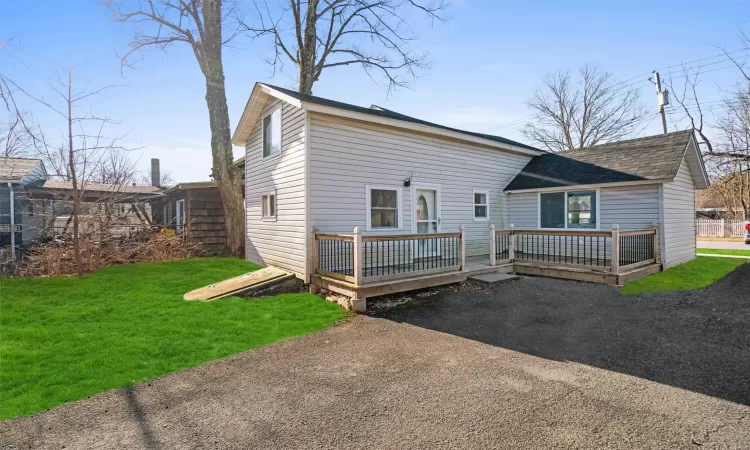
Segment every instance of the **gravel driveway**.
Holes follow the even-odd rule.
[[[156,449],[283,448],[750,448],[750,263],[707,290],[635,297],[622,297],[614,288],[540,278],[525,278],[478,292],[446,291],[430,297],[421,307],[394,311],[382,317],[358,317],[324,331],[274,344],[127,388],[108,392],[31,416],[0,423],[0,448],[151,448]]]

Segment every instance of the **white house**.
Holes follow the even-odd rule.
[[[254,88],[233,137],[233,144],[246,147],[246,259],[291,270],[308,282],[320,272],[355,283],[401,277],[405,266],[422,263],[412,275],[427,275],[450,270],[465,271],[472,260],[507,261],[509,249],[530,260],[545,246],[545,256],[558,266],[590,266],[594,259],[607,270],[632,263],[622,257],[619,234],[613,235],[613,226],[641,246],[640,235],[659,236],[648,256],[652,265],[672,266],[695,257],[694,190],[707,188],[708,181],[692,132],[686,131],[622,142],[561,154],[550,154],[530,146],[501,137],[455,129],[423,121],[376,106],[364,108],[259,83]],[[572,246],[587,246],[588,263],[573,262]],[[536,243],[523,250],[522,246],[530,238]],[[585,236],[600,242],[584,244]],[[488,233],[493,225],[498,236]]]

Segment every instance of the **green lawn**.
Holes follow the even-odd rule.
[[[739,266],[748,261],[743,259],[714,257],[697,257],[695,260],[679,265],[641,279],[629,282],[622,288],[622,292],[629,295],[654,292],[690,290],[706,287],[725,276]]]
[[[209,302],[189,302],[182,299],[183,293],[213,282],[254,270],[259,267],[238,259],[213,258],[109,267],[80,278],[0,279],[0,420],[33,413],[67,402],[193,366],[287,338],[321,330],[348,314],[340,307],[307,293],[282,295],[249,301],[235,297]]]
[[[750,250],[742,250],[708,249],[697,249],[697,254],[718,254],[723,255],[742,256],[746,256],[750,257]]]

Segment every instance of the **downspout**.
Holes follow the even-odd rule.
[[[14,191],[12,183],[8,182],[7,184],[9,189],[10,207],[10,231],[11,253],[11,259],[15,261],[16,257],[15,250],[15,222],[14,199]]]

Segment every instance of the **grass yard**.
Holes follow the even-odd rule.
[[[710,285],[722,278],[739,266],[748,261],[743,259],[714,257],[697,257],[695,260],[679,265],[641,279],[629,282],[622,288],[622,292],[629,295],[656,292],[700,289]]]
[[[721,255],[742,256],[746,256],[750,257],[750,250],[742,250],[720,249],[697,249],[697,254],[716,254]],[[750,248],[750,246],[747,247]]]
[[[0,419],[35,413],[54,406],[193,366],[287,338],[321,330],[348,314],[337,306],[308,293],[282,295],[249,301],[236,297],[209,302],[187,302],[182,299],[184,292],[259,268],[238,259],[212,258],[109,267],[81,278],[0,279]]]

